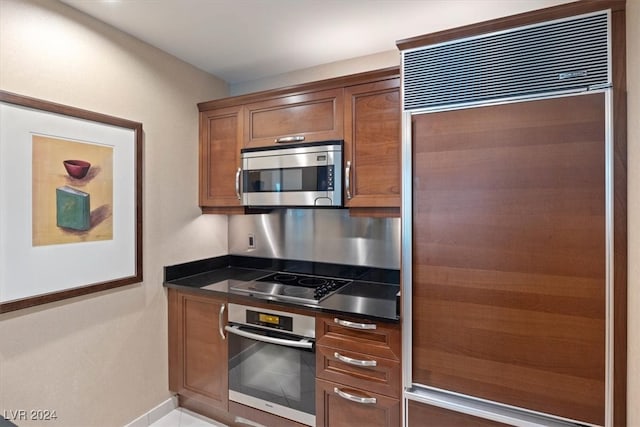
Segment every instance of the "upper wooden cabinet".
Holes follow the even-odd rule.
[[[400,196],[400,126],[401,118],[398,67],[389,68],[306,84],[206,102],[198,104],[200,112],[200,205],[204,213],[244,213],[238,194],[238,171],[241,167],[240,149],[276,145],[279,138],[304,137],[301,142],[335,140],[344,140],[344,164],[349,176],[345,177],[344,200],[352,215],[369,216],[399,216]]]
[[[225,213],[232,213],[234,208],[239,212],[243,212],[239,196],[239,189],[240,151],[241,147],[243,118],[241,106],[225,108],[200,112],[200,142],[199,146],[200,182],[199,202],[204,212],[216,213],[218,208]]]
[[[274,145],[280,140],[286,142],[287,138],[294,137],[300,138],[300,142],[331,140],[338,140],[343,139],[343,91],[341,88],[326,90],[270,99],[249,104],[244,106],[244,147],[254,147]]]
[[[399,208],[401,200],[401,180],[400,155],[401,123],[400,78],[384,80],[345,88],[345,107],[344,111],[345,135],[344,159],[345,167],[345,206],[352,208],[373,207]]]

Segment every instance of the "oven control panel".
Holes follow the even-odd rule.
[[[242,325],[251,326],[267,330],[275,330],[287,334],[291,334],[311,339],[315,339],[315,317],[295,313],[278,311],[251,306],[240,305],[233,303],[228,303],[228,322],[233,325],[242,326]]]
[[[250,310],[246,310],[246,323],[250,325],[254,325],[271,328],[292,332],[293,330],[293,318],[290,316],[283,315]]]

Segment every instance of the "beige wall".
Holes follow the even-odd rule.
[[[59,419],[53,426],[118,426],[130,421],[168,397],[166,355],[166,298],[161,286],[163,265],[224,254],[227,250],[226,217],[201,216],[197,204],[197,102],[227,95],[226,84],[173,58],[54,1],[0,0],[0,89],[143,122],[145,132],[144,257],[145,280],[142,284],[0,316],[0,410],[35,409],[56,409]],[[627,0],[628,85],[629,247],[629,400],[629,426],[640,426],[640,330],[640,138],[640,0]],[[233,86],[234,94],[290,85],[398,64],[397,51],[388,52]]]
[[[3,410],[51,409],[57,411],[58,421],[38,424],[56,426],[120,426],[136,418],[169,397],[167,374],[167,328],[166,299],[162,284],[162,266],[224,254],[227,250],[227,217],[201,215],[197,203],[197,102],[228,95],[225,83],[145,44],[54,1],[0,0],[0,89],[141,122],[144,130],[144,283],[36,308],[0,315],[0,416]],[[36,424],[19,422],[21,426]]]

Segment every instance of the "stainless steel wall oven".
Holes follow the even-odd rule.
[[[311,426],[315,426],[315,319],[309,316],[240,305],[230,303],[228,315],[229,323],[225,328],[229,333],[229,399],[239,403]]]

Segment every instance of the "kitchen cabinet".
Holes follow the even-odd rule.
[[[306,142],[343,139],[343,88],[336,88],[268,99],[248,104],[243,107],[244,115],[244,134],[243,147],[248,148],[275,145],[279,142]],[[288,141],[287,138],[298,138],[298,140]]]
[[[321,314],[316,317],[316,377],[316,418],[318,426],[333,427],[347,425],[357,419],[361,425],[391,427],[400,425],[401,380],[400,357],[400,325],[366,321],[359,319]]]
[[[240,161],[240,149],[276,145],[276,139],[283,137],[304,137],[302,142],[332,140],[345,140],[343,162],[349,173],[348,197],[344,196],[345,207],[350,208],[351,215],[370,216],[399,216],[400,196],[400,100],[398,68],[394,67],[289,87],[211,101],[198,104],[200,115],[200,205],[204,213],[245,213],[238,196],[240,182],[236,179]]]
[[[354,425],[373,427],[400,427],[400,400],[358,389],[350,388],[340,384],[318,379],[316,389],[316,427],[340,427]]]
[[[426,404],[419,403],[414,401],[409,401],[407,413],[407,427],[498,427],[507,426],[507,424],[497,422],[465,414]]]
[[[169,312],[169,389],[180,396],[217,409],[228,411],[228,351],[222,328],[226,322],[226,298],[199,295],[168,288]]]
[[[396,208],[399,216],[401,183],[400,151],[401,147],[400,78],[394,78],[385,80],[346,87],[344,117],[345,128],[344,149],[345,177],[344,182],[345,206],[351,208]]]
[[[241,105],[200,112],[199,137],[199,159],[200,185],[199,203],[205,213],[243,213],[244,209],[241,204],[239,195],[240,175],[240,151],[242,144],[243,117]]]

